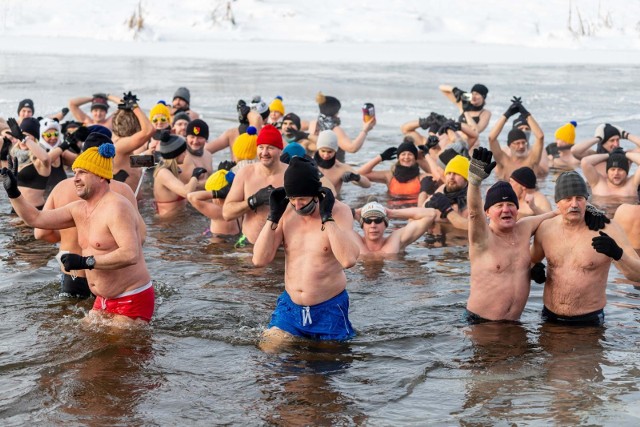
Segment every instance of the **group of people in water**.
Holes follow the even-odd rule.
[[[469,299],[464,316],[468,322],[518,321],[528,299],[531,279],[544,284],[543,320],[572,325],[601,325],[604,321],[608,273],[612,262],[630,281],[640,281],[640,207],[638,203],[640,173],[629,175],[631,163],[640,164],[640,137],[609,123],[597,126],[591,139],[576,143],[575,122],[565,123],[555,131],[555,141],[545,147],[545,134],[522,100],[515,96],[488,132],[488,148],[482,147],[480,135],[488,129],[492,115],[485,105],[489,89],[477,83],[468,92],[446,84],[439,88],[461,113],[454,120],[436,112],[400,125],[404,139],[357,167],[345,162],[345,153],[358,152],[377,123],[372,107],[365,106],[361,131],[351,138],[341,125],[339,99],[320,93],[316,98],[319,114],[309,122],[286,110],[281,96],[268,104],[260,97],[236,103],[238,123],[213,138],[207,122],[191,109],[191,94],[185,86],[177,89],[170,104],[160,100],[146,114],[131,91],[121,97],[102,93],[71,99],[68,108],[53,116],[36,119],[34,103],[29,98],[19,102],[16,118],[0,119],[0,133],[3,139],[0,176],[14,212],[34,229],[35,238],[59,244],[63,294],[84,298],[96,296],[89,317],[108,317],[113,324],[126,326],[152,320],[155,292],[142,250],[147,230],[137,204],[147,169],[153,168],[154,206],[159,217],[181,215],[189,204],[209,219],[209,235],[235,236],[235,247],[249,246],[255,266],[268,265],[282,248],[284,252],[284,287],[261,343],[262,349],[276,349],[293,339],[346,340],[356,335],[349,319],[346,269],[355,265],[359,257],[397,254],[424,235],[431,243],[449,234],[468,241],[471,270]],[[373,183],[386,184],[390,198],[402,200],[402,207],[386,207],[372,197],[364,206],[349,206],[337,199],[344,184],[369,189]],[[563,170],[555,183],[554,208],[537,186],[537,178],[548,173],[550,168]],[[612,219],[588,201],[590,197],[622,201]],[[481,186],[492,173],[496,179],[483,196]],[[213,153],[225,152],[227,159],[214,166]],[[391,219],[400,219],[407,222],[387,232]],[[636,146],[625,152],[619,141],[627,140]],[[109,116],[110,102],[117,105],[117,112]],[[506,146],[499,142],[507,126]],[[62,122],[70,111],[75,120]],[[90,103],[90,114],[80,108]],[[363,234],[353,228],[358,222]],[[379,167],[393,160],[391,167]]]

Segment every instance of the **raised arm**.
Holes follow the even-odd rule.
[[[389,175],[390,175],[389,171],[372,171],[377,165],[386,160],[391,160],[397,157],[397,147],[390,147],[363,165],[358,170],[358,174],[366,176],[370,181],[388,184],[390,180]]]
[[[69,108],[72,114],[76,120],[83,123],[91,120],[89,116],[84,112],[79,107],[92,101],[93,97],[84,97],[80,97],[74,98],[69,101]]]
[[[609,155],[607,152],[602,154],[593,154],[582,158],[581,163],[581,167],[584,175],[587,181],[592,188],[601,180],[606,179],[606,176],[601,175],[596,169],[596,165],[601,163],[607,161]]]
[[[532,132],[535,138],[535,141],[531,148],[530,159],[532,165],[538,164],[540,162],[542,154],[544,151],[544,133],[535,119],[523,106],[520,111],[522,115],[525,115],[527,123],[531,129]]]
[[[579,160],[586,156],[590,154],[590,148],[595,144],[602,141],[604,133],[604,124],[600,124],[596,129],[593,137],[580,142],[575,144],[571,148],[571,152],[574,157]]]
[[[375,117],[369,121],[364,123],[361,131],[355,139],[351,140],[340,126],[337,126],[333,129],[338,139],[338,146],[346,152],[353,153],[357,152],[363,145],[369,131],[372,130],[376,123]]]
[[[327,233],[332,252],[337,260],[343,268],[349,268],[356,264],[358,256],[360,255],[360,249],[352,233],[349,232],[353,230],[353,216],[349,207],[340,201],[331,201],[333,194],[330,190],[323,192],[324,196],[320,201],[320,212],[323,225],[323,233]]]
[[[470,255],[479,250],[484,250],[487,245],[489,233],[489,228],[486,222],[480,188],[482,181],[488,177],[496,165],[496,162],[491,162],[492,156],[492,152],[479,146],[473,153],[469,169],[469,173],[468,177],[469,181],[467,192],[469,228]]]
[[[137,132],[130,136],[120,138],[115,146],[117,154],[124,156],[129,155],[141,147],[154,135],[155,129],[143,110],[136,104],[132,111],[136,117],[140,125],[141,129]]]

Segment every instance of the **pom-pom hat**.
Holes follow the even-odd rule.
[[[92,147],[86,150],[77,157],[72,166],[72,170],[79,169],[83,169],[100,177],[106,179],[113,179],[113,158],[116,154],[114,145],[107,143],[101,145],[98,147]]]
[[[249,126],[246,132],[238,136],[235,140],[232,147],[232,151],[236,160],[238,161],[245,160],[254,160],[257,156],[257,131],[255,127]]]
[[[560,127],[556,130],[554,135],[556,140],[560,140],[565,142],[568,144],[573,145],[575,142],[576,133],[575,135],[575,128],[577,124],[574,120]]]

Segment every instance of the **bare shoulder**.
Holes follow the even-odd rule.
[[[75,185],[72,178],[68,178],[58,183],[53,189],[49,195],[47,199],[46,207],[53,208],[57,208],[68,204],[74,201],[79,200],[79,198],[76,194]]]

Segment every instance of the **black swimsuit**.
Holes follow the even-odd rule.
[[[48,178],[46,188],[49,191],[55,187],[58,183],[64,180],[68,177],[64,167],[64,165],[61,161],[61,164],[57,167],[51,166],[51,172]]]
[[[18,186],[40,190],[45,190],[49,177],[40,175],[37,171],[34,164],[32,163],[19,170],[17,176]]]

